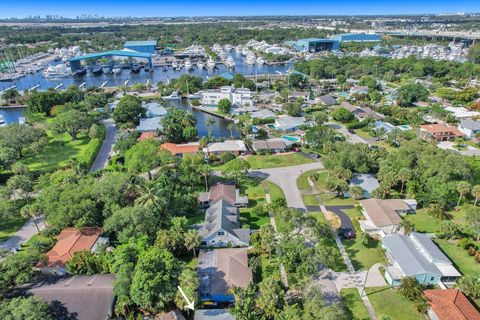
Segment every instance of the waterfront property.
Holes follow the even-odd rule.
[[[382,238],[382,244],[386,251],[389,263],[385,270],[385,277],[387,281],[391,286],[395,286],[399,285],[402,278],[407,277],[415,277],[420,284],[429,285],[438,285],[442,283],[447,286],[453,285],[461,275],[448,258],[425,233],[412,232],[408,235],[391,234]]]
[[[237,105],[241,107],[253,107],[253,102],[251,92],[248,88],[235,88],[232,86],[223,86],[219,89],[213,89],[202,91],[202,97],[200,101],[203,105],[210,106],[217,106],[221,99],[228,99],[232,105]]]
[[[156,49],[157,41],[153,40],[148,40],[150,41],[126,41],[124,45],[124,48],[130,50],[143,53],[154,54]]]
[[[372,234],[377,234],[381,236],[384,236],[388,234],[396,233],[402,220],[401,216],[406,214],[415,212],[417,204],[415,200],[411,199],[369,199],[365,200],[361,200],[360,204],[362,208],[362,213],[367,220],[360,220],[360,226],[363,231]]]
[[[219,155],[229,152],[237,155],[244,154],[247,150],[245,143],[241,140],[227,140],[223,142],[219,142],[209,143],[203,150],[208,157],[210,154]]]
[[[161,147],[162,149],[167,151],[171,153],[173,156],[182,157],[185,155],[198,153],[200,149],[200,146],[198,142],[194,142],[192,143],[182,144],[166,143],[162,144]]]
[[[304,39],[299,39],[296,41],[290,41],[286,42],[286,44],[294,47],[297,51],[306,52],[315,52],[335,50],[339,50],[339,41],[333,39],[317,38],[306,38]]]
[[[199,258],[197,270],[200,281],[199,293],[201,301],[208,301],[216,303],[229,302],[234,302],[234,295],[228,291],[233,288],[239,288],[246,289],[252,280],[252,271],[248,264],[248,248],[230,248],[228,249],[201,250],[199,254]]]
[[[109,241],[106,237],[101,237],[103,230],[102,228],[90,228],[86,227],[81,229],[71,228],[66,228],[58,236],[56,244],[45,254],[46,258],[45,262],[39,262],[37,266],[42,273],[62,275],[67,273],[66,266],[69,259],[77,252],[84,250],[88,250],[94,252],[96,249],[98,244],[103,244]]]
[[[81,68],[81,61],[86,60],[96,60],[102,58],[111,58],[118,57],[133,58],[142,59],[146,61],[150,68],[154,67],[153,66],[152,61],[152,54],[143,52],[139,52],[130,50],[122,50],[114,50],[77,56],[69,60],[72,73],[73,73]]]

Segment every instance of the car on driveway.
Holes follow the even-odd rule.
[[[337,231],[338,235],[343,239],[351,240],[356,238],[356,234],[355,230],[354,230],[347,228],[339,228]]]

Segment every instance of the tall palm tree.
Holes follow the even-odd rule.
[[[459,206],[462,198],[463,197],[470,192],[471,188],[470,184],[468,182],[464,181],[460,181],[457,185],[457,190],[459,194],[459,198],[458,200],[457,207]]]
[[[410,170],[406,168],[402,168],[398,173],[397,177],[401,182],[401,194],[403,194],[405,182],[406,182],[411,179],[411,174]]]
[[[472,194],[475,198],[474,206],[478,205],[477,204],[477,202],[480,197],[480,185],[475,185],[472,189]]]
[[[23,206],[20,212],[22,216],[23,217],[32,219],[35,225],[38,232],[40,232],[40,230],[36,220],[37,217],[41,215],[41,211],[39,207],[34,203],[35,204],[30,204]]]
[[[230,132],[230,136],[232,140],[233,138],[233,130],[234,126],[235,126],[233,122],[229,122],[231,123],[228,123],[227,128]]]
[[[156,191],[156,187],[153,182],[148,182],[144,184],[143,184],[141,188],[140,196],[135,200],[135,203],[141,206],[148,207],[159,207],[161,204],[161,199],[158,195]]]
[[[196,253],[195,248],[199,247],[202,239],[197,230],[191,229],[189,229],[184,235],[184,244],[188,251],[193,251],[194,256],[196,259]]]
[[[207,122],[206,123],[207,128],[208,132],[208,136],[210,139],[211,135],[211,127],[215,124],[215,120],[212,118],[208,118]]]

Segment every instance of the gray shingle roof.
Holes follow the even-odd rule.
[[[235,320],[234,316],[232,315],[224,309],[206,309],[204,310],[195,310],[195,314],[194,319],[197,320]]]
[[[214,234],[221,229],[235,236],[245,243],[249,243],[250,233],[250,229],[241,229],[240,226],[238,209],[228,202],[222,199],[213,204],[206,210],[205,221],[202,237],[207,238]]]
[[[480,130],[480,121],[476,121],[471,119],[465,119],[461,121],[460,126],[461,127],[472,130],[472,131],[476,131]]]

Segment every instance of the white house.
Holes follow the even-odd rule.
[[[209,143],[203,150],[203,151],[207,156],[211,154],[221,155],[222,154],[228,152],[230,152],[236,155],[244,154],[247,150],[245,143],[241,140],[227,140],[223,142],[217,142]]]
[[[275,129],[283,131],[291,131],[298,130],[301,126],[306,124],[306,121],[304,117],[294,117],[286,115],[280,115],[275,121]]]
[[[476,111],[470,111],[463,107],[456,107],[448,106],[450,107],[446,107],[445,110],[450,112],[453,113],[453,116],[458,119],[463,119],[480,116],[480,112]]]
[[[221,99],[228,99],[233,105],[235,104],[243,107],[245,106],[250,107],[254,106],[253,105],[252,95],[250,90],[246,88],[235,88],[232,86],[223,86],[219,89],[213,89],[207,90],[202,92],[202,97],[200,101],[203,105],[216,106]]]
[[[476,121],[471,119],[463,119],[458,126],[458,129],[463,133],[470,139],[474,138],[476,134],[480,132],[480,121]]]

